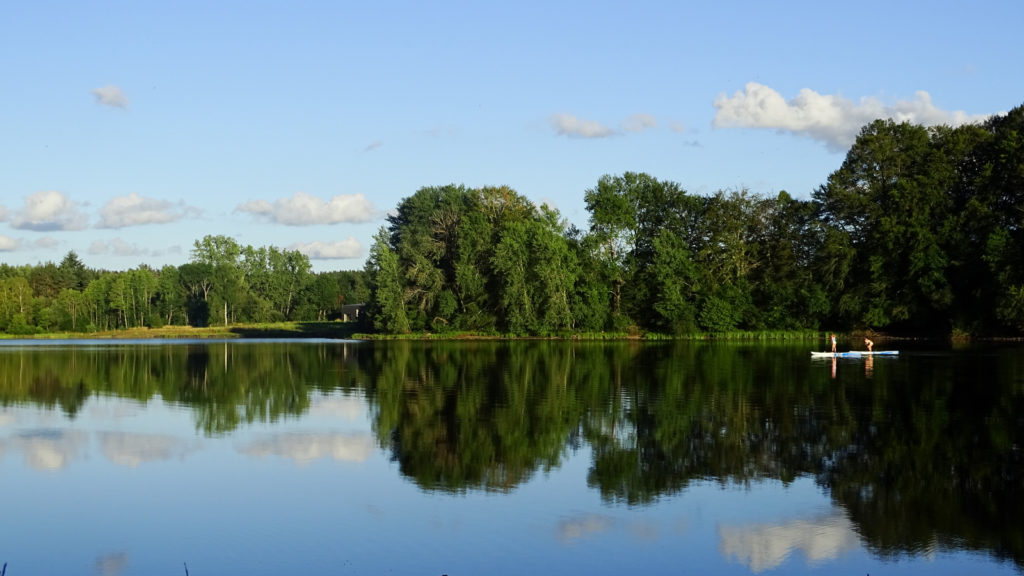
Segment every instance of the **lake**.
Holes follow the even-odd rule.
[[[0,559],[10,576],[72,574],[308,575],[771,574],[1021,574],[1024,570],[1024,347],[877,343],[876,349],[901,349],[898,357],[810,359],[811,344],[751,344],[592,342],[108,341],[0,341]]]

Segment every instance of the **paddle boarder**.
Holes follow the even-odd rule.
[[[837,341],[836,336],[833,332],[830,337],[831,343],[831,351],[832,353],[836,353]]]
[[[866,346],[868,351],[871,352],[873,347],[873,341],[867,338],[864,338],[864,342]]]

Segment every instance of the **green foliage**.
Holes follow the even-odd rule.
[[[655,283],[653,308],[661,316],[655,320],[655,325],[675,334],[684,334],[694,331],[696,327],[695,314],[696,310],[695,297],[699,284],[697,267],[691,258],[688,248],[677,234],[670,230],[664,230],[654,240],[654,259],[649,272]]]
[[[533,296],[528,275],[528,266],[530,258],[527,225],[523,222],[507,223],[501,235],[501,240],[496,248],[493,264],[500,282],[500,302],[505,328],[513,334],[527,334],[536,330],[538,322]]]
[[[712,296],[705,299],[700,309],[699,318],[700,325],[705,332],[727,332],[735,329],[741,319],[741,315],[737,309],[729,302],[719,297]]]
[[[37,329],[29,325],[24,314],[22,313],[15,313],[12,317],[10,322],[7,328],[7,332],[14,335],[27,335],[36,333]]]
[[[381,228],[370,250],[370,257],[367,264],[367,271],[370,277],[372,306],[370,312],[375,329],[398,334],[410,332],[410,326],[405,307],[404,288],[397,254],[390,248],[385,230]]]

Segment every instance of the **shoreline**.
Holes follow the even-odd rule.
[[[704,333],[674,336],[654,333],[618,332],[565,333],[542,335],[524,335],[465,332],[390,334],[371,334],[359,332],[356,322],[281,322],[277,323],[203,327],[175,326],[152,328],[148,327],[90,332],[61,332],[18,335],[12,334],[0,334],[0,340],[64,340],[107,339],[111,340],[244,339],[270,338],[283,339],[299,339],[310,338],[373,341],[482,341],[486,340],[567,341],[640,341],[645,342],[668,341],[726,341],[731,342],[754,341],[802,341],[809,342],[826,341],[829,331],[737,331],[725,333]],[[1023,342],[1023,337],[980,337],[965,339],[949,336],[897,336],[856,331],[839,335],[841,340],[856,340],[868,335],[877,342],[942,342],[964,344],[972,342],[978,343]]]

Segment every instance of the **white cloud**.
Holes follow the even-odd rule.
[[[926,125],[946,124],[953,126],[984,120],[987,116],[980,115],[972,116],[960,111],[948,112],[935,107],[929,94],[923,91],[916,92],[914,100],[904,100],[888,106],[874,98],[862,98],[858,103],[836,95],[823,95],[809,89],[802,89],[798,96],[787,102],[778,92],[767,86],[755,82],[751,82],[731,97],[721,94],[712,103],[717,110],[713,123],[714,127],[734,127],[767,128],[809,137],[824,143],[831,151],[842,152],[853,144],[862,127],[877,119],[891,119],[895,121]]]
[[[118,237],[108,242],[97,240],[90,245],[88,252],[91,255],[97,255],[112,254],[116,256],[137,256],[148,255],[149,251],[135,244],[127,242]]]
[[[574,138],[583,138],[588,139],[609,137],[619,134],[616,130],[603,125],[596,121],[590,120],[580,119],[572,115],[562,113],[553,115],[549,119],[549,123],[553,130],[559,135]]]
[[[36,239],[33,243],[34,247],[45,249],[51,249],[56,247],[60,245],[60,241],[59,241],[54,238],[49,236],[47,236],[40,238]]]
[[[653,128],[657,126],[657,122],[653,116],[646,114],[633,114],[626,119],[622,124],[622,129],[627,132],[641,132],[648,128]]]
[[[166,248],[158,249],[152,249],[149,251],[151,256],[160,256],[175,255],[184,253],[184,251],[180,245],[173,245]]]
[[[377,212],[373,205],[363,194],[337,195],[327,201],[303,192],[296,192],[292,197],[275,200],[272,204],[264,200],[251,201],[237,206],[236,211],[246,212],[263,217],[275,223],[293,226],[367,222],[376,217]]]
[[[343,259],[358,258],[362,256],[362,247],[356,239],[350,236],[348,239],[335,242],[322,242],[316,241],[308,243],[300,243],[292,244],[288,249],[295,250],[306,255],[311,259]]]
[[[63,193],[56,191],[38,191],[25,198],[25,208],[13,214],[10,220],[13,228],[39,231],[78,230],[85,228],[87,224],[87,217],[78,208],[78,204],[70,200]]]
[[[179,220],[187,216],[199,214],[199,209],[186,205],[182,202],[174,203],[169,201],[142,197],[135,193],[126,196],[114,197],[102,209],[100,215],[100,221],[96,226],[100,228],[119,228],[138,225],[167,223]]]
[[[560,113],[548,117],[549,126],[559,135],[574,138],[593,139],[617,136],[627,133],[638,133],[645,130],[657,127],[657,121],[652,115],[640,113],[631,115],[621,122],[619,128],[614,128],[593,120],[583,119],[570,114]]]
[[[123,109],[127,109],[129,104],[128,99],[119,87],[112,85],[108,85],[101,88],[94,89],[90,92],[95,96],[97,103],[104,105]]]
[[[782,524],[765,524],[736,527],[732,526],[719,527],[720,549],[724,556],[748,565],[750,570],[756,573],[776,568],[782,564],[795,549],[801,551],[809,564],[817,564],[827,560],[834,560],[843,554],[857,550],[860,546],[859,539],[850,520],[843,515],[837,514],[808,520],[795,520]]]
[[[0,252],[10,251],[14,251],[22,249],[41,249],[45,250],[52,249],[61,245],[61,242],[50,236],[45,236],[35,239],[30,242],[23,239],[15,238],[0,234]]]

